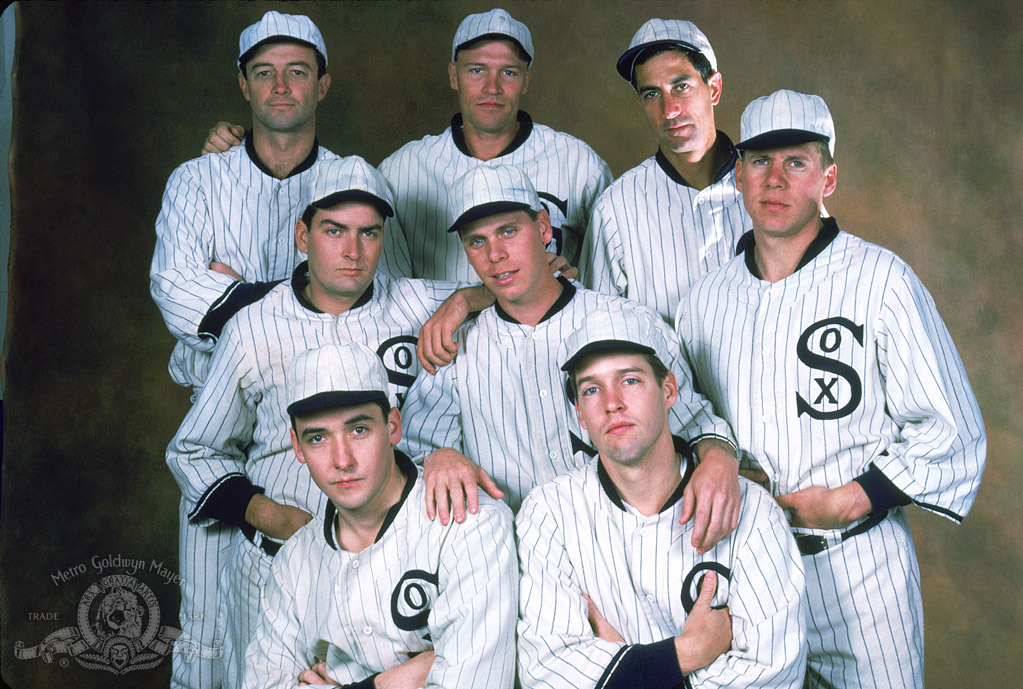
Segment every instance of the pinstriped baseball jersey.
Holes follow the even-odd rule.
[[[555,236],[550,249],[564,256],[574,265],[578,259],[580,246],[594,202],[612,180],[608,166],[587,144],[572,136],[532,122],[524,111],[519,111],[519,134],[506,151],[490,161],[481,161],[470,154],[462,137],[460,113],[453,118],[451,126],[438,136],[430,136],[408,143],[382,162],[380,169],[389,182],[394,196],[396,215],[404,231],[415,277],[476,282],[477,276],[468,263],[458,236],[448,234],[447,218],[448,188],[466,172],[478,165],[511,165],[521,168],[532,182],[549,213]]]
[[[625,657],[639,644],[650,644],[680,635],[707,570],[719,573],[714,604],[729,606],[733,637],[731,649],[706,667],[687,676],[685,687],[801,687],[805,660],[803,566],[782,511],[763,489],[740,478],[741,508],[737,530],[701,556],[690,544],[693,521],[680,525],[681,488],[658,515],[646,516],[622,501],[608,475],[596,460],[531,491],[517,516],[516,527],[521,574],[520,587],[519,664],[523,688],[566,689],[588,687],[644,687],[638,676],[627,676]],[[581,595],[587,594],[612,627],[625,639],[625,645],[596,638],[587,619],[587,605]],[[686,482],[692,471],[691,463],[683,469]]]
[[[300,294],[307,280],[304,263],[296,270],[293,279],[277,286],[260,301],[240,311],[229,323],[214,355],[208,380],[168,449],[167,461],[191,507],[190,518],[199,519],[205,503],[223,481],[242,474],[274,500],[318,513],[325,499],[293,455],[285,397],[285,372],[292,358],[300,352],[327,343],[360,342],[378,351],[388,371],[393,399],[401,400],[421,368],[414,352],[419,329],[457,285],[416,280],[394,280],[378,274],[358,305],[336,317],[313,310]]]
[[[150,273],[150,291],[171,333],[178,339],[169,366],[172,378],[179,384],[197,387],[204,381],[218,333],[203,332],[202,322],[246,286],[208,268],[212,260],[227,264],[250,284],[287,279],[304,256],[296,249],[293,230],[307,203],[314,161],[339,157],[324,148],[315,146],[309,158],[284,180],[273,178],[258,161],[250,138],[242,145],[220,154],[205,155],[180,165],[168,180],[156,226],[157,240]],[[390,224],[384,238],[387,243],[379,268],[384,274],[400,277],[409,274],[408,255],[399,229]]]
[[[458,449],[488,472],[502,489],[515,511],[529,490],[579,465],[586,455],[575,456],[579,450],[589,450],[589,439],[565,393],[559,350],[563,340],[580,326],[584,318],[595,311],[640,311],[657,324],[674,351],[678,351],[677,337],[653,312],[627,300],[579,288],[563,279],[564,291],[546,318],[533,328],[504,317],[495,305],[481,313],[475,322],[455,335],[461,346],[455,361],[432,375],[421,376],[411,390],[403,414],[403,448],[417,461],[431,451],[444,446]],[[714,415],[708,402],[693,391],[687,366],[680,355],[665,363],[678,379],[680,396],[670,414],[671,429],[692,440],[705,436],[732,438],[728,425]]]
[[[292,686],[299,673],[326,659],[328,676],[345,686],[402,663],[415,653],[433,649],[437,655],[424,686],[452,688],[511,688],[514,674],[518,579],[510,510],[498,501],[482,495],[479,514],[470,522],[445,526],[425,518],[423,481],[417,478],[407,486],[402,501],[392,510],[393,521],[386,521],[375,544],[357,554],[338,548],[334,538],[335,511],[329,502],[324,518],[317,518],[294,535],[276,556],[265,591],[260,622],[247,654],[243,688],[252,689]],[[416,469],[408,462],[414,478]]]
[[[960,522],[972,506],[984,466],[986,442],[980,413],[960,359],[929,294],[911,269],[892,252],[840,231],[835,239],[805,266],[786,279],[772,284],[752,276],[742,255],[697,283],[679,307],[677,330],[701,390],[730,422],[747,457],[760,463],[771,477],[772,493],[779,495],[812,486],[839,487],[874,465],[916,504]]]
[[[680,299],[698,277],[724,264],[734,256],[737,240],[751,225],[734,180],[735,156],[723,167],[714,183],[701,191],[688,186],[662,154],[658,153],[617,179],[597,200],[583,246],[579,266],[582,282],[592,289],[633,299],[656,311],[671,325]],[[721,131],[717,137],[728,140]]]

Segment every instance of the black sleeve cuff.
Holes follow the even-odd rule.
[[[269,291],[284,280],[267,282],[254,282],[250,283],[238,281],[232,284],[210,308],[200,323],[197,334],[204,339],[215,339],[219,337],[224,327],[230,318],[243,308],[262,299]]]
[[[863,489],[871,503],[871,515],[881,514],[894,507],[909,505],[913,501],[891,482],[883,472],[871,462],[870,468],[864,473],[854,479]]]
[[[340,689],[375,689],[374,680],[381,673],[376,673],[365,679],[358,682],[340,685]]]
[[[241,528],[250,528],[244,519],[247,506],[254,495],[265,493],[263,488],[252,485],[247,477],[240,475],[231,477],[223,481],[207,496],[198,514],[198,518],[206,518],[219,520],[230,525]]]
[[[673,689],[683,685],[685,678],[679,667],[674,639],[670,637],[661,641],[649,644],[638,644],[625,647],[613,660],[596,686],[597,689]]]

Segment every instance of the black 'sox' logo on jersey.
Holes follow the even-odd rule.
[[[542,202],[543,206],[548,212],[552,229],[552,240],[548,247],[548,250],[558,255],[562,255],[565,247],[563,226],[567,223],[568,204],[567,200],[562,200],[547,192],[541,191],[536,192],[540,198],[550,203]]]
[[[862,398],[862,381],[854,369],[845,363],[811,351],[811,342],[815,340],[818,349],[827,354],[836,351],[842,344],[844,331],[850,333],[859,345],[863,345],[864,328],[843,317],[832,317],[814,323],[803,332],[798,341],[797,354],[799,360],[810,368],[825,372],[823,376],[812,378],[817,387],[817,393],[812,402],[807,401],[797,391],[797,417],[805,413],[818,420],[834,420],[850,414],[859,404]],[[841,406],[835,409],[826,410],[829,406],[840,404],[835,387],[839,379],[845,379],[849,389],[849,399]]]
[[[715,572],[718,576],[713,600],[721,602],[711,606],[716,609],[727,607],[728,593],[731,573],[729,568],[717,561],[704,561],[695,565],[684,578],[680,595],[682,604],[687,615],[691,612],[699,595],[704,579],[706,570]]]
[[[388,339],[379,346],[376,353],[383,363],[388,375],[388,380],[391,385],[401,389],[397,393],[399,407],[403,404],[408,389],[415,380],[418,372],[418,361],[416,355],[417,338],[409,335],[403,335]]]
[[[431,605],[436,596],[439,579],[437,574],[419,570],[410,570],[403,575],[396,585],[391,596],[391,610],[392,620],[399,629],[410,632],[423,628],[427,623],[431,609]]]

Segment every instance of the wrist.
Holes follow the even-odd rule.
[[[859,483],[854,480],[842,486],[838,489],[842,494],[843,516],[845,520],[849,523],[856,521],[870,514],[872,510],[872,504],[867,494]]]
[[[699,463],[710,461],[723,461],[734,466],[735,471],[738,472],[739,462],[734,449],[730,444],[723,440],[716,438],[704,438],[697,443],[694,447],[695,454]]]

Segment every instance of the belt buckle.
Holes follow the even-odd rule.
[[[796,536],[796,542],[801,555],[814,555],[828,549],[829,545],[828,541],[824,536],[807,534],[801,534]]]

